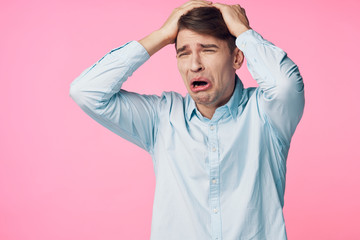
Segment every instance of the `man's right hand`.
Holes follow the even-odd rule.
[[[182,15],[186,14],[186,13],[194,8],[201,7],[206,7],[211,6],[212,3],[210,1],[198,0],[192,0],[187,2],[179,7],[174,9],[172,13],[164,24],[160,29],[164,34],[168,40],[169,43],[174,43],[175,40],[178,33],[178,21]]]
[[[139,41],[140,44],[142,44],[149,54],[150,56],[165,46],[174,43],[178,32],[178,21],[181,16],[185,14],[189,11],[194,8],[201,7],[211,6],[212,3],[210,1],[198,0],[190,0],[179,7],[174,9],[172,13],[160,29],[153,32],[149,35]]]

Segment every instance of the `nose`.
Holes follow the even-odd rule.
[[[197,54],[192,54],[191,65],[190,71],[191,69],[191,71],[197,73],[195,72],[200,72],[205,69],[204,68],[203,64],[202,64],[200,56]]]

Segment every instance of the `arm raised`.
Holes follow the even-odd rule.
[[[260,87],[256,93],[260,113],[262,117],[277,133],[277,137],[284,144],[289,144],[292,136],[302,116],[305,102],[304,95],[304,84],[297,65],[290,59],[284,51],[270,42],[262,38],[262,36],[250,28],[249,22],[244,9],[239,5],[212,4],[222,12],[224,20],[231,34],[237,37],[236,42],[237,47],[244,53],[249,71]]]

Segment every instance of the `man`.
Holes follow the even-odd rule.
[[[286,167],[286,160],[292,136],[302,115],[304,104],[303,82],[297,67],[287,56],[285,52],[264,39],[250,27],[244,9],[237,5],[233,6],[199,0],[194,0],[177,7],[162,27],[139,41],[133,41],[111,51],[92,66],[87,69],[72,83],[70,95],[87,114],[112,131],[148,151],[152,156],[156,178],[156,186],[153,210],[151,240],[195,239],[224,239],[228,240],[243,239],[287,239],[283,213]],[[185,98],[175,92],[165,92],[161,96],[136,94],[121,89],[122,83],[152,55],[166,45],[175,42],[178,68],[188,92]],[[235,72],[243,63],[245,54],[249,70],[259,84],[258,88],[244,88]]]

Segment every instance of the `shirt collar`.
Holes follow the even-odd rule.
[[[230,99],[223,107],[225,107],[229,111],[233,118],[234,120],[236,117],[238,112],[238,108],[240,100],[242,95],[243,89],[243,84],[239,77],[235,74],[235,86],[233,94]],[[186,96],[186,101],[187,105],[186,110],[186,116],[188,121],[190,121],[193,115],[196,114],[196,105],[194,101],[188,93]]]

